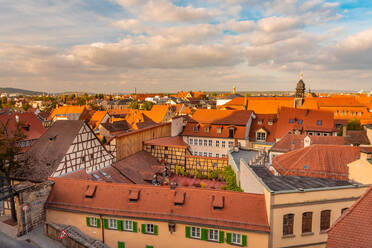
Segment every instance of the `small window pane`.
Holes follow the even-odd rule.
[[[294,214],[288,214],[283,216],[283,235],[289,235],[293,234],[294,217]]]
[[[323,210],[325,211],[321,211],[321,217],[320,230],[323,231],[327,230],[330,226],[330,220],[331,214],[331,210]]]
[[[312,232],[312,212],[305,212],[304,214],[303,212],[302,221],[302,233],[305,233]]]

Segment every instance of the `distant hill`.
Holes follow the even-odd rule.
[[[43,93],[43,92],[33,91],[21,89],[15,88],[6,87],[8,88],[0,88],[0,92],[4,92],[9,94],[13,94],[28,95],[42,95]],[[46,93],[44,91],[44,95],[45,94],[48,94]]]

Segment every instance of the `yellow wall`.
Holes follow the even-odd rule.
[[[314,191],[310,192],[290,193],[271,195],[273,205],[271,206],[272,212],[272,220],[273,222],[271,226],[273,247],[288,247],[297,245],[314,244],[306,247],[325,247],[325,243],[327,239],[327,234],[320,231],[320,215],[322,210],[331,210],[331,226],[341,215],[341,209],[350,207],[354,202],[366,189],[366,187],[360,187],[358,188],[352,188],[332,190]],[[288,237],[283,237],[283,216],[287,214],[294,214],[294,236]],[[312,225],[312,235],[302,235],[302,214],[305,212],[313,212]],[[324,243],[322,244],[314,245],[317,243]]]
[[[125,218],[125,220],[135,220],[138,224],[138,233],[104,229],[105,243],[113,248],[117,247],[119,241],[125,242],[126,248],[144,248],[148,245],[152,245],[155,248],[184,248],[201,247],[205,248],[224,247],[236,247],[238,246],[222,243],[212,242],[188,238],[185,237],[185,224],[176,223],[176,232],[170,233],[168,227],[168,222],[160,222],[149,220],[136,220],[128,218]],[[77,213],[65,212],[48,209],[46,211],[46,220],[50,222],[75,226],[86,234],[95,239],[102,240],[102,235],[101,228],[89,227],[86,224],[86,218],[87,216],[99,218],[99,216]],[[226,233],[229,232],[240,233],[247,236],[247,247],[263,248],[268,247],[268,242],[269,234],[267,233],[252,232],[248,233],[223,229],[218,229],[225,232],[225,241],[226,239]],[[141,234],[141,225],[146,223],[158,225],[158,235]],[[124,220],[121,218],[114,217],[112,218]]]
[[[360,159],[348,164],[349,172],[349,179],[363,184],[372,184],[372,164],[365,159]]]

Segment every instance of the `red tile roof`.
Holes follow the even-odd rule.
[[[0,120],[4,125],[9,119],[8,130],[12,132],[16,130],[17,123],[16,120],[16,116],[18,116],[19,120],[25,128],[21,129],[26,136],[25,140],[31,140],[38,139],[43,135],[46,130],[43,126],[42,123],[37,117],[34,113],[28,112],[24,112],[26,113],[19,113],[11,114],[5,113],[0,115]]]
[[[327,248],[372,248],[372,230],[371,226],[372,220],[372,186],[366,190],[366,192],[340,217],[331,228],[327,230],[328,238],[327,244]]]
[[[181,148],[187,148],[188,146],[188,144],[184,142],[182,137],[178,136],[174,137],[164,137],[151,140],[143,142],[145,143],[143,144],[150,145],[165,146]]]
[[[152,120],[157,123],[160,123],[164,121],[167,113],[170,107],[169,105],[154,105],[150,111],[142,111],[142,113]]]
[[[330,145],[316,144],[308,147],[296,150],[280,155],[274,157],[272,164],[275,169],[282,175],[304,176],[321,178],[325,178],[343,180],[348,180],[348,167],[346,165],[360,158],[360,149],[368,149],[365,147],[358,147],[346,146]]]
[[[46,208],[60,209],[62,211],[78,211],[86,213],[121,216],[129,216],[135,218],[149,218],[160,221],[169,220],[182,222],[217,226],[223,228],[231,228],[249,231],[258,231],[268,233],[270,229],[267,218],[265,203],[265,199],[263,194],[256,194],[227,191],[178,187],[174,191],[168,187],[164,187],[148,185],[138,185],[110,183],[58,178],[49,179],[55,182],[46,204]],[[174,206],[175,192],[185,192],[185,203],[181,206]],[[220,210],[214,210],[212,206],[213,199],[224,197],[224,207]],[[89,185],[92,187],[96,186],[96,191],[92,199],[85,199],[85,192]],[[139,199],[134,203],[129,201],[130,194],[135,191],[139,192]]]
[[[304,148],[304,140],[306,136],[307,135],[291,134],[287,134],[274,145],[270,150],[272,151],[283,152],[287,152],[295,150],[302,148]],[[341,145],[345,145],[345,137],[341,136],[318,136],[313,135],[309,136],[310,140],[311,140],[310,145],[317,144]]]
[[[336,131],[333,115],[333,113],[328,111],[308,110],[302,109],[282,107],[280,110],[277,127],[275,135],[277,139],[281,138],[290,131],[296,130],[305,131],[333,132]],[[321,125],[317,125],[318,120],[322,121]],[[290,123],[290,120],[293,120],[293,123]],[[302,123],[298,122],[302,119]]]
[[[189,121],[204,124],[227,125],[238,125],[245,126],[247,123],[253,112],[248,110],[249,111],[243,110],[226,110],[206,109],[199,109],[193,114],[192,119],[194,121]]]

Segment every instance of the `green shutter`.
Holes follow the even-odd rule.
[[[154,225],[154,235],[158,235],[158,225]]]
[[[103,219],[104,225],[104,229],[109,229],[108,226],[108,219]]]
[[[97,222],[97,228],[100,228],[101,227],[101,223],[100,219],[97,218],[96,220]]]
[[[86,217],[86,223],[88,227],[92,226],[90,224],[90,217]]]
[[[154,247],[150,245],[146,245],[146,248],[154,248]]]
[[[219,231],[219,243],[224,243],[224,231]]]
[[[243,247],[247,246],[247,236],[246,235],[242,235],[242,245]]]
[[[208,229],[201,229],[201,239],[204,240],[208,240]]]
[[[191,227],[190,226],[186,226],[185,229],[185,234],[186,238],[190,238],[191,236]]]
[[[133,221],[133,227],[132,225],[133,231],[133,232],[137,232],[137,222]]]
[[[141,231],[144,235],[146,232],[146,224],[141,224]]]
[[[125,248],[125,243],[124,242],[120,242],[119,240],[118,244],[118,248]]]
[[[231,244],[232,238],[232,234],[230,233],[226,233],[226,243]]]
[[[117,229],[121,231],[123,231],[123,221],[121,220],[117,220]]]

